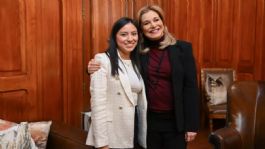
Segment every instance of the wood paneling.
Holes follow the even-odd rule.
[[[49,0],[47,1],[36,1],[37,23],[36,28],[37,48],[35,57],[37,61],[37,67],[35,71],[37,72],[37,85],[38,99],[40,102],[41,115],[38,116],[42,119],[48,120],[50,119],[58,121],[62,121],[63,119],[62,90],[63,92],[62,79],[62,57],[63,59],[62,50],[62,40],[61,17],[62,17],[60,8],[62,4],[58,1]]]
[[[202,65],[205,67],[212,67],[215,58],[214,57],[214,40],[211,39],[214,39],[216,30],[215,26],[216,24],[214,20],[215,20],[216,8],[216,3],[213,3],[216,1],[209,0],[205,1],[201,1],[201,25],[196,28],[200,28],[199,40],[199,44],[193,43],[194,47],[194,49],[197,49],[199,54],[196,56],[198,64],[197,63],[198,69],[199,73],[201,71],[199,70]]]
[[[129,14],[128,13],[127,9],[128,5],[127,1],[121,0],[112,1],[98,0],[91,0],[90,4],[91,6],[91,12],[92,18],[91,22],[92,40],[92,45],[91,49],[93,52],[92,51],[92,56],[93,56],[97,53],[105,51],[108,45],[108,41],[110,32],[113,24],[116,20],[123,16],[127,16]]]
[[[90,0],[81,0],[83,1],[82,5],[83,27],[83,38],[82,42],[83,48],[83,94],[84,96],[83,111],[90,111],[90,92],[89,88],[90,84],[89,80],[89,76],[87,72],[87,64],[89,60],[93,57],[92,44],[92,40],[91,20],[92,16],[91,15],[91,7]]]
[[[1,104],[0,109],[0,117],[10,120],[17,121],[29,119],[34,120],[38,119],[39,109],[39,102],[37,98],[36,85],[36,60],[34,57],[36,44],[35,34],[34,36],[36,18],[34,9],[35,5],[34,0],[17,0],[13,1],[3,0],[0,5],[0,26],[1,30],[0,41],[0,101]]]
[[[236,69],[238,73],[239,79],[261,79],[260,75],[262,69],[260,68],[261,64],[260,60],[262,53],[262,47],[264,50],[264,45],[261,44],[264,39],[264,30],[263,32],[264,24],[263,22],[264,18],[264,1],[246,1],[232,0],[234,1],[226,0],[203,0],[197,1],[173,0],[171,1],[163,1],[162,7],[163,7],[166,13],[166,22],[169,29],[178,39],[182,39],[190,41],[193,43],[194,53],[196,60],[198,69],[205,67],[231,67]],[[260,40],[256,46],[256,38]],[[261,23],[257,23],[258,20]]]
[[[219,67],[223,68],[227,67],[231,67],[230,65],[232,64],[234,52],[233,45],[233,18],[234,20],[233,11],[233,1],[227,0],[218,0],[216,1],[215,14],[216,18],[215,23],[216,26],[214,26],[215,30],[213,34],[214,39],[214,43],[215,61],[213,61],[215,67]]]
[[[235,66],[237,69],[238,75],[238,79],[246,80],[250,80],[255,79],[254,77],[254,73],[255,61],[258,59],[255,59],[255,54],[257,51],[255,47],[255,35],[257,14],[256,13],[257,8],[256,1],[241,1],[237,0],[239,1],[235,1],[235,23],[234,30],[235,28],[234,35],[235,37],[234,48],[237,52],[237,65]]]
[[[263,0],[257,0],[257,10],[256,23],[256,27],[255,46],[257,53],[256,51],[255,57],[256,61],[255,62],[255,78],[265,80],[265,60],[264,62],[265,54],[265,27],[264,29],[265,23],[265,1]]]
[[[131,5],[133,8],[134,12],[133,14],[135,15],[129,17],[135,18],[137,17],[137,13],[139,9],[146,5],[150,5],[154,4],[162,6],[162,0],[140,0],[142,1],[136,0],[128,0],[131,1]]]
[[[80,126],[81,111],[89,110],[89,77],[86,72],[86,63],[97,53],[106,50],[109,33],[114,22],[122,16],[135,17],[138,10],[143,6],[149,4],[158,4],[164,9],[166,17],[165,22],[172,34],[178,39],[183,39],[192,42],[199,76],[200,68],[209,67],[231,67],[237,70],[238,80],[265,80],[265,51],[265,20],[265,5],[264,0],[165,0],[69,0],[1,0],[0,5],[0,101],[0,117],[14,121],[31,120],[50,120],[62,121],[76,126]]]
[[[63,86],[63,96],[60,103],[63,107],[64,119],[63,117],[64,122],[80,127],[81,125],[81,114],[84,110],[83,107],[84,103],[83,84],[83,57],[82,38],[83,30],[82,21],[82,0],[62,0],[62,4],[61,9],[62,17],[59,18],[62,20],[61,28],[62,32],[62,47],[63,51],[61,54],[63,58],[62,61],[62,71],[63,73],[61,77],[61,82]]]
[[[42,0],[38,1],[34,0],[19,0],[11,1],[5,0],[0,2],[1,16],[0,28],[3,29],[0,39],[1,54],[0,57],[0,100],[1,104],[0,109],[0,118],[16,121],[53,120],[68,123],[80,127],[81,117],[81,113],[83,110],[83,61],[82,57],[83,53],[82,48],[82,1],[69,0],[65,1],[61,0]]]
[[[0,92],[1,102],[0,108],[2,109],[1,111],[1,115],[5,115],[6,119],[8,119],[12,121],[25,121],[23,120],[32,118],[29,114],[33,108],[36,110],[34,103],[28,96],[29,95],[27,91],[28,90],[8,90],[10,91]]]
[[[6,38],[1,38],[0,43],[0,47],[2,47],[0,59],[0,72],[1,76],[6,75],[14,75],[14,73],[21,73],[21,71],[26,71],[21,69],[25,68],[25,62],[23,58],[22,60],[22,53],[24,56],[25,48],[25,43],[19,39],[26,39],[22,37],[25,36],[25,11],[22,11],[26,8],[19,4],[19,1],[15,1],[13,2],[6,0],[4,0],[0,2],[2,6],[0,6],[2,11],[1,16],[1,22],[7,22],[5,23],[1,23],[0,25],[1,35]],[[11,16],[13,17],[8,17]]]

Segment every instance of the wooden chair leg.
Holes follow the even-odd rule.
[[[213,130],[213,119],[209,119],[209,124],[210,132],[214,131]]]

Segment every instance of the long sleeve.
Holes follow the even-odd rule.
[[[183,42],[183,44],[182,45],[185,53],[184,56],[185,61],[184,66],[184,94],[183,92],[185,115],[186,122],[185,129],[187,131],[191,131],[195,132],[198,131],[199,127],[199,112],[200,114],[199,107],[199,95],[196,72],[196,67],[195,60],[192,53],[192,45],[189,43]]]
[[[92,112],[91,114],[93,129],[93,133],[95,141],[95,147],[100,147],[105,146],[109,144],[108,139],[107,118],[108,120],[107,105],[107,75],[108,69],[107,65],[108,59],[102,54],[98,54],[95,56],[95,60],[100,62],[101,66],[101,67],[98,71],[94,72],[91,76],[90,84],[91,102],[91,108]]]

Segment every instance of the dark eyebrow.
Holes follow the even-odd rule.
[[[148,22],[150,22],[150,20],[144,20],[143,23]]]
[[[122,31],[119,33],[129,33],[126,31]]]

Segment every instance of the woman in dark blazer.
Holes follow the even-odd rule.
[[[138,19],[143,38],[140,58],[141,56],[142,75],[145,81],[148,104],[147,127],[147,145],[148,149],[173,149],[186,148],[186,143],[195,139],[199,126],[199,95],[196,74],[196,67],[194,58],[192,52],[192,47],[190,43],[183,41],[177,40],[168,32],[164,22],[164,17],[162,9],[160,7],[152,5],[153,6],[146,6],[139,10],[138,15]]]

